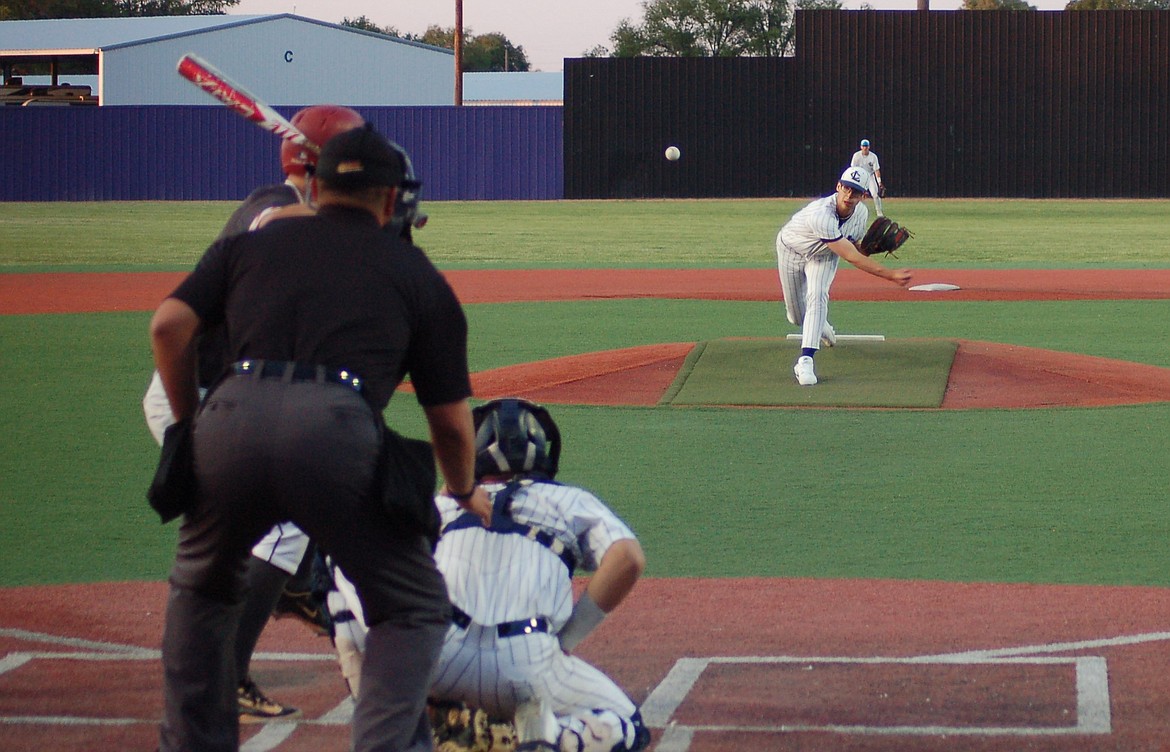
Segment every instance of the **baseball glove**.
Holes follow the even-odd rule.
[[[428,701],[427,708],[428,717],[431,724],[434,743],[436,752],[513,752],[517,746],[515,727],[510,720],[490,718],[482,709],[470,707],[464,703],[454,702]]]
[[[909,239],[914,236],[909,230],[886,217],[878,217],[871,225],[858,245],[858,249],[862,254],[869,256],[879,253],[893,254],[897,250]]]

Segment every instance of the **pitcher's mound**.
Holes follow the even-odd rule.
[[[1170,401],[1170,369],[1117,360],[1032,348],[958,339],[940,407],[944,409],[970,409],[1105,406]],[[698,342],[654,345],[598,352],[506,367],[472,375],[474,396],[482,400],[514,395],[538,402],[570,404],[651,406],[662,403]],[[776,375],[787,383],[792,375],[782,372]],[[724,403],[714,399],[710,404],[736,404],[731,398]]]

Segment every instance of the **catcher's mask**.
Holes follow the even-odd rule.
[[[391,215],[383,227],[394,236],[409,236],[410,227],[421,227],[427,218],[418,212],[419,195],[421,183],[416,176],[409,155],[401,146],[379,133],[370,122],[362,126],[339,133],[323,145],[314,175],[327,189],[345,192],[353,192],[375,187],[395,187],[396,193]]]
[[[399,186],[393,214],[384,229],[394,235],[401,235],[410,240],[410,229],[414,227],[421,228],[426,224],[427,216],[418,211],[421,187],[421,182],[417,178],[410,158],[404,148],[391,140],[390,145],[398,154],[402,163],[404,177]]]
[[[533,475],[553,479],[557,473],[561,446],[559,429],[545,408],[525,400],[516,398],[504,398],[490,401],[474,408],[472,412],[476,433],[475,475],[477,479],[487,475]]]

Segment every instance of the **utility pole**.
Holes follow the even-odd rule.
[[[463,18],[463,5],[462,0],[455,0],[454,56],[455,78],[455,106],[462,106],[463,102],[462,84]]]

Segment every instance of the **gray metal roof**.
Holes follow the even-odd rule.
[[[53,19],[9,21],[0,22],[0,52],[23,50],[101,49],[127,44],[140,43],[156,38],[201,31],[212,28],[251,22],[264,16],[216,16],[177,16],[130,18]]]
[[[463,97],[465,101],[535,101],[558,102],[563,100],[563,74],[559,72],[468,72],[463,75]]]
[[[269,15],[224,15],[117,18],[63,19],[0,21],[0,54],[78,50],[106,50],[148,43],[156,40],[200,33],[220,28],[241,26],[283,18],[335,28],[453,54],[450,50],[302,17],[291,14]]]

